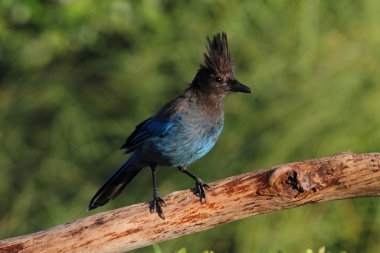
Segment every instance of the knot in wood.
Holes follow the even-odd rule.
[[[295,164],[287,165],[276,168],[270,176],[268,180],[269,192],[273,195],[278,197],[287,199],[298,200],[303,199],[309,195],[315,192],[323,186],[319,180],[319,176],[307,169],[305,167],[301,168]]]

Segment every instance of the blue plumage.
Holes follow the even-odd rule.
[[[153,198],[151,210],[155,210],[163,218],[162,206],[164,202],[156,190],[156,166],[175,167],[195,180],[197,192],[201,200],[206,198],[204,189],[209,186],[186,169],[188,165],[207,154],[215,144],[223,129],[224,119],[222,107],[225,99],[230,92],[240,92],[251,93],[250,89],[236,80],[234,76],[234,67],[232,58],[229,52],[226,33],[214,35],[212,40],[208,39],[208,54],[205,54],[205,61],[198,71],[191,85],[178,97],[166,104],[153,116],[138,125],[122,147],[126,153],[132,153],[131,157],[112,175],[98,191],[90,202],[89,209],[93,209],[106,203],[118,195],[125,187],[138,173],[143,168],[148,166],[152,169],[153,185]]]

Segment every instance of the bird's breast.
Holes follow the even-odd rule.
[[[189,164],[202,157],[210,151],[215,144],[222,131],[224,122],[223,113],[222,113],[217,117],[213,117],[204,113],[193,113],[189,112],[181,115],[174,123],[170,133],[156,140],[153,145],[160,155],[160,160],[159,164],[166,166],[178,167],[187,164]]]

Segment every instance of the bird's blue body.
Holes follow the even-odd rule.
[[[202,100],[189,92],[185,92],[185,94],[177,98],[165,106],[154,116],[148,119],[138,126],[135,131],[127,141],[126,146],[131,148],[127,148],[127,152],[134,152],[133,158],[136,163],[143,165],[156,164],[160,166],[178,167],[187,165],[202,157],[209,152],[216,142],[223,128],[224,119],[222,110],[214,112],[203,108],[196,101]]]
[[[161,205],[165,202],[159,197],[156,187],[156,177],[155,170],[157,166],[175,167],[195,180],[198,194],[201,200],[205,198],[204,188],[209,187],[202,180],[187,171],[187,166],[209,152],[215,144],[222,131],[224,122],[223,103],[228,94],[232,92],[240,92],[251,93],[250,89],[237,81],[234,77],[234,65],[228,49],[226,33],[215,35],[212,41],[208,39],[208,54],[205,54],[205,63],[201,66],[192,83],[182,94],[162,107],[155,115],[140,123],[122,146],[131,156],[105,183],[94,196],[89,205],[89,209],[93,209],[106,203],[118,195],[125,187],[138,173],[142,168],[150,166],[152,170],[153,182],[153,208],[162,215]]]
[[[156,124],[160,124],[161,130],[156,136],[157,132],[153,133],[146,137],[144,147],[136,151],[135,152],[138,157],[144,157],[142,160],[154,162],[161,166],[178,167],[187,165],[202,157],[209,152],[216,142],[223,128],[223,120],[216,126],[212,126],[206,122],[192,122],[186,119],[186,115],[177,115],[175,119],[171,119],[167,122],[160,122],[152,121],[146,128],[157,127]]]

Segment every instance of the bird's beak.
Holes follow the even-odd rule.
[[[234,92],[251,93],[252,93],[252,90],[248,87],[245,85],[241,83],[237,80],[234,80],[231,86],[230,91]]]

